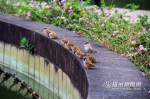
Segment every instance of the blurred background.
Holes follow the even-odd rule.
[[[104,0],[106,5],[107,6],[111,5],[111,4],[116,6],[114,7],[118,7],[122,8],[126,6],[127,4],[131,4],[134,3],[136,5],[140,5],[139,8],[139,9],[146,10],[150,10],[150,0]],[[91,4],[94,5],[94,0],[91,0]]]

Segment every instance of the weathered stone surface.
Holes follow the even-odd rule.
[[[9,26],[4,23],[5,22],[12,24],[14,24],[21,27],[24,27],[24,29],[18,31],[22,31],[27,29],[31,30],[26,35],[24,34],[20,34],[19,38],[22,38],[23,36],[28,37],[29,40],[30,38],[30,42],[34,44],[35,48],[35,53],[36,53],[44,57],[52,62],[56,65],[60,67],[70,78],[75,87],[80,91],[83,98],[84,99],[138,99],[149,99],[150,97],[147,92],[150,88],[150,82],[147,78],[142,76],[140,71],[139,70],[139,69],[126,59],[115,53],[110,51],[105,47],[99,44],[98,44],[92,40],[84,37],[80,37],[74,33],[70,31],[56,27],[45,24],[19,18],[17,18],[1,14],[0,15],[0,24],[2,31],[5,31],[4,27],[5,28]],[[84,67],[81,67],[80,62],[82,65],[82,60],[77,61],[72,52],[67,52],[69,51],[62,46],[61,45],[60,47],[61,43],[59,39],[56,39],[52,40],[46,37],[46,36],[43,32],[43,27],[47,27],[52,30],[56,32],[61,37],[65,37],[79,46],[80,46],[83,51],[84,51],[83,45],[86,40],[90,41],[97,52],[98,53],[92,53],[92,54],[95,58],[101,62],[102,63],[95,63],[98,67],[91,69],[85,70],[85,72],[83,71]],[[133,91],[128,87],[128,89],[125,89],[121,87],[121,83],[125,84],[126,83],[132,83],[137,83],[135,84],[141,83],[138,88],[140,88]],[[12,40],[10,36],[9,40],[8,37],[4,36],[0,32],[0,41],[7,41],[7,39],[9,43]],[[117,82],[117,87],[116,89],[112,88],[112,84],[113,82]],[[15,33],[16,30],[10,26],[10,28],[11,32]],[[14,41],[16,42],[11,42],[12,43],[19,46],[18,40]],[[32,41],[32,37],[35,37],[36,39]],[[109,85],[109,83],[111,87],[107,88],[107,86],[105,85]]]
[[[49,28],[47,24],[41,23],[39,23],[32,21],[17,18],[1,14],[0,21],[0,25],[5,28],[1,28],[2,33],[1,31],[0,36],[0,41],[4,41],[6,43],[10,43],[19,47],[20,45],[20,40],[24,37],[28,39],[30,44],[34,45],[34,50],[35,54],[37,54],[43,57],[53,63],[61,69],[62,69],[63,72],[67,74],[69,78],[72,82],[72,85],[79,90],[82,97],[84,97],[84,99],[86,99],[88,90],[88,83],[86,75],[84,70],[77,58],[74,57],[73,53],[70,52],[62,46],[61,47],[60,40],[61,39],[58,39],[54,40],[47,37],[43,32],[44,27],[48,27]],[[58,71],[58,68],[55,68],[56,72]],[[8,27],[7,31],[6,28],[6,27]],[[82,77],[80,76],[81,74],[82,76]],[[61,33],[61,28],[60,31]],[[54,26],[53,28],[55,28]],[[73,88],[72,86],[71,88]]]

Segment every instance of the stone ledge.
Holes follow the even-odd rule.
[[[19,47],[20,45],[20,40],[24,37],[28,39],[30,44],[34,45],[34,50],[35,54],[39,55],[43,57],[51,62],[60,68],[63,72],[67,74],[75,88],[80,92],[80,97],[81,95],[83,99],[86,99],[87,97],[88,87],[88,83],[87,79],[86,74],[81,64],[77,58],[70,52],[62,46],[60,42],[58,44],[58,40],[53,40],[45,36],[45,35],[43,32],[44,27],[46,27],[50,28],[49,25],[43,23],[33,22],[35,21],[26,20],[19,18],[9,16],[1,14],[0,23],[0,31],[1,29],[0,36],[0,41],[2,41],[6,43],[12,44]],[[36,27],[36,28],[34,27],[35,25]],[[80,76],[81,75],[83,76]]]
[[[84,37],[80,38],[79,36],[74,33],[70,31],[53,26],[48,25],[43,23],[36,22],[28,20],[0,14],[0,21],[2,22],[6,22],[12,24],[12,23],[21,27],[23,27],[31,31],[34,30],[33,33],[26,33],[29,35],[20,34],[19,36],[20,40],[24,35],[25,37],[30,38],[30,42],[34,44],[35,44],[35,52],[49,60],[50,60],[58,66],[64,71],[66,72],[71,79],[74,79],[75,85],[81,93],[83,99],[146,99],[150,98],[150,97],[147,93],[150,88],[150,81],[146,78],[141,75],[141,71],[129,61],[115,53],[110,51],[105,47],[98,44],[92,40]],[[88,40],[89,41],[93,44],[93,46],[97,51],[97,53],[93,53],[96,59],[100,60],[102,62],[99,64],[95,64],[99,67],[92,69],[84,70],[82,66],[81,68],[82,60],[77,61],[76,59],[71,52],[68,52],[64,47],[60,46],[58,47],[65,53],[61,53],[61,54],[66,56],[62,58],[63,60],[68,62],[68,59],[65,58],[71,58],[73,59],[69,61],[69,63],[64,64],[61,60],[57,61],[56,59],[60,58],[60,54],[56,55],[56,52],[52,53],[53,52],[48,49],[51,49],[51,45],[55,46],[56,45],[57,46],[61,44],[60,40],[51,40],[46,37],[43,33],[43,28],[46,27],[58,33],[60,37],[65,37],[76,44],[81,47],[82,50],[84,50],[83,47],[84,42]],[[122,83],[129,82],[141,82],[141,87],[140,85],[141,90],[133,90],[135,91],[127,90],[123,90],[123,88],[116,89],[116,90],[102,86],[107,82],[105,81],[114,82],[124,82]],[[44,52],[41,46],[39,46],[39,43],[44,43],[42,44],[48,48],[44,49],[48,55],[44,55],[43,54]],[[0,40],[11,42],[12,39],[9,37],[2,37]],[[70,65],[75,63],[76,62],[78,64],[77,67],[69,67],[72,66]],[[20,41],[15,41],[14,44],[18,45]],[[32,36],[37,38],[33,42],[32,40]],[[6,25],[7,27],[4,28],[0,27],[0,29],[5,30],[5,28],[10,27]],[[75,78],[77,77],[81,77],[79,79]],[[55,56],[54,60],[52,56]],[[111,59],[108,59],[110,55]],[[54,47],[54,49],[59,50]],[[71,63],[70,61],[75,61]],[[0,37],[2,36],[0,33]],[[69,66],[66,64],[70,64]],[[50,44],[48,43],[51,42]],[[78,74],[76,75],[73,74]]]

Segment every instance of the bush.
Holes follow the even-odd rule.
[[[23,0],[17,3],[16,4],[17,0],[13,0],[9,2],[7,2],[4,0],[0,0],[1,1],[0,5],[0,9],[2,12],[20,17],[22,17],[33,20],[41,22],[44,22],[48,24],[61,27],[73,31],[77,31],[81,30],[85,32],[85,36],[86,36],[93,39],[98,42],[106,46],[111,50],[116,52],[122,56],[128,59],[132,62],[137,66],[139,67],[139,69],[146,73],[148,78],[150,78],[150,23],[147,22],[148,18],[147,14],[142,16],[140,15],[138,16],[139,20],[135,23],[135,18],[131,18],[128,20],[124,18],[125,13],[118,13],[118,9],[112,11],[113,5],[107,9],[105,6],[104,0],[102,0],[104,11],[103,11],[95,6],[86,6],[89,4],[89,0],[86,2],[80,2],[75,0],[74,2],[63,0],[60,2],[56,2],[56,0],[52,0],[49,4],[46,3],[41,1],[39,2],[34,2]],[[127,7],[131,7],[131,11],[136,9],[137,7],[136,5],[132,4],[128,5],[127,6]]]

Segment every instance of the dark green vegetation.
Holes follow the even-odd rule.
[[[90,4],[90,0],[88,0],[83,4],[78,1],[76,1],[72,2],[63,0],[62,2],[57,2],[53,0],[47,4],[44,2],[34,2],[23,0],[22,1],[14,0],[7,2],[4,0],[0,0],[1,1],[0,8],[1,12],[19,17],[23,17],[24,18],[29,19],[40,22],[44,22],[51,25],[57,26],[73,31],[78,31],[80,30],[85,32],[85,36],[86,36],[93,39],[99,43],[104,45],[110,49],[110,50],[115,52],[126,58],[135,64],[144,73],[150,78],[150,24],[148,21],[148,16],[146,15],[140,15],[139,14],[137,22],[135,17],[130,17],[127,21],[124,17],[126,13],[119,13],[117,9],[111,9],[115,7],[112,5],[108,7],[105,4],[104,0],[100,0],[102,1],[102,7],[104,8],[104,12],[103,13],[100,9],[95,6],[86,6]],[[131,11],[137,9],[138,7],[136,3],[135,4],[131,3],[127,7],[131,8]]]
[[[16,92],[9,90],[6,88],[0,85],[0,99],[32,99],[30,98],[23,97],[23,95],[19,94]]]
[[[139,9],[148,10],[150,10],[149,3],[150,5],[150,0],[105,0],[107,6],[111,5],[111,4],[116,6],[117,7],[122,7],[120,8],[127,6],[125,5],[130,4],[134,3],[135,5],[139,5]]]
[[[33,52],[34,46],[33,46],[30,44],[29,43],[27,39],[26,38],[22,38],[20,42],[20,47],[24,48],[27,52],[33,54]]]

